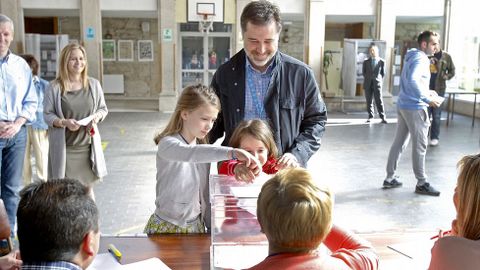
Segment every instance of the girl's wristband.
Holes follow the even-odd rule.
[[[235,149],[232,150],[232,156],[231,154],[232,158],[230,159],[234,160],[237,160],[238,159],[235,153]]]

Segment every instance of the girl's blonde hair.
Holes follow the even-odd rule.
[[[306,169],[300,168],[291,168],[280,171],[263,185],[257,201],[257,217],[263,231],[267,237],[269,245],[293,252],[297,252],[308,251],[316,249],[325,238],[330,231],[332,226],[333,194],[326,188],[319,187],[315,182],[310,174]]]
[[[82,84],[84,89],[87,90],[89,89],[88,80],[88,66],[87,55],[84,47],[78,44],[71,43],[62,49],[60,56],[60,62],[58,75],[56,79],[56,83],[58,83],[60,87],[61,92],[62,96],[65,92],[65,91],[70,90],[69,80],[69,76],[68,65],[72,51],[78,49],[82,52],[84,58],[85,64],[84,70],[82,71],[81,76]]]
[[[219,99],[215,93],[212,88],[199,84],[198,85],[190,86],[186,87],[182,92],[177,102],[176,108],[164,130],[156,135],[154,138],[155,144],[158,144],[160,140],[164,137],[178,133],[182,130],[183,126],[183,120],[181,116],[182,111],[192,111],[204,105],[209,105],[213,106],[220,111],[220,103]],[[202,139],[198,139],[198,143],[208,143],[208,138],[206,137]]]
[[[459,173],[457,181],[457,194],[458,198],[457,213],[457,225],[458,235],[473,240],[480,240],[480,154],[475,155],[468,155],[463,157],[458,163]]]
[[[239,148],[242,140],[246,136],[251,136],[256,139],[262,142],[266,147],[268,151],[269,158],[271,157],[276,158],[278,154],[277,146],[276,146],[271,129],[270,128],[267,123],[259,119],[252,119],[254,120],[243,121],[238,124],[233,133],[231,137],[228,145],[235,148]]]

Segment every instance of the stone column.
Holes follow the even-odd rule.
[[[1,13],[7,16],[13,21],[14,25],[14,39],[11,44],[10,48],[15,54],[20,54],[24,52],[24,36],[25,32],[24,25],[24,19],[23,10],[21,6],[21,0],[0,0],[0,13]]]
[[[305,34],[305,58],[309,66],[313,69],[316,81],[321,88],[322,85],[323,57],[325,34],[325,20],[326,0],[307,0],[306,7]]]
[[[101,46],[102,38],[102,27],[101,18],[100,1],[96,0],[80,0],[80,29],[81,43],[85,48],[87,55],[89,76],[96,78],[102,82],[103,68],[102,62],[103,58]]]
[[[158,27],[159,59],[155,58],[160,62],[160,84],[161,90],[159,98],[159,111],[174,111],[176,104],[177,97],[176,80],[175,72],[176,60],[175,56],[176,42],[177,39],[176,34],[177,30],[175,16],[175,0],[157,0],[157,11]]]
[[[390,88],[392,84],[391,82],[392,66],[392,59],[393,51],[395,40],[396,16],[394,9],[395,7],[395,0],[377,0],[376,12],[375,31],[375,39],[382,40],[386,41],[385,64],[387,68],[387,73],[384,81],[383,94],[387,96],[391,96]]]
[[[242,49],[243,49],[243,42],[241,26],[240,18],[243,10],[248,3],[252,1],[249,0],[237,0],[236,3],[236,22],[234,28],[234,40],[235,44],[233,50],[234,50],[232,55],[233,55]]]
[[[442,50],[448,51],[449,39],[450,30],[451,14],[451,0],[445,0],[444,11],[444,17],[443,34],[441,37],[442,42],[440,43]]]

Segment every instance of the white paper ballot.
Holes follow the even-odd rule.
[[[139,270],[137,269],[146,270],[171,270],[171,268],[170,268],[159,259],[157,258],[149,258],[151,259],[144,260],[137,262],[129,264],[123,265],[122,269],[125,270]]]
[[[111,270],[122,269],[122,265],[109,253],[103,253],[101,254],[97,254],[91,265],[86,269],[88,270]]]
[[[145,270],[172,270],[168,266],[163,263],[160,259],[156,258],[152,258],[140,261],[133,263],[123,265],[118,262],[110,253],[103,253],[97,255],[91,265],[86,270],[136,270],[140,269]]]
[[[89,124],[93,119],[94,115],[91,115],[87,117],[77,121],[78,124],[82,126],[85,126]]]

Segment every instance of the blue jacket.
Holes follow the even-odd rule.
[[[38,104],[36,112],[36,120],[31,124],[32,128],[39,129],[47,130],[48,126],[45,121],[43,115],[43,107],[44,93],[47,88],[49,84],[49,82],[37,76],[33,76],[33,79],[35,87],[38,100]]]
[[[415,110],[420,110],[428,106],[431,101],[429,92],[430,70],[429,68],[430,62],[427,56],[423,51],[416,49],[411,49],[406,54],[402,72],[401,74],[400,91],[397,102],[398,109]]]

